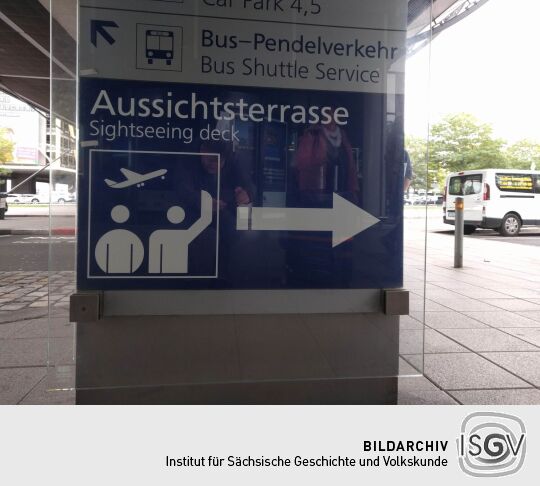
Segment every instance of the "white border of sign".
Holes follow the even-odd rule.
[[[219,276],[219,250],[220,218],[219,211],[216,212],[217,216],[216,221],[216,259],[215,274],[210,276],[184,276],[180,275],[160,276],[129,276],[125,275],[121,276],[101,276],[91,275],[90,270],[90,258],[93,253],[91,245],[91,219],[92,197],[92,165],[94,152],[111,153],[126,153],[175,155],[202,156],[216,156],[218,159],[217,199],[219,200],[221,195],[221,155],[216,153],[188,152],[141,151],[133,150],[119,150],[97,149],[90,149],[89,154],[88,173],[89,177],[88,188],[88,195],[87,248],[87,279],[120,279],[131,280],[152,279],[156,280],[175,279],[217,279]]]

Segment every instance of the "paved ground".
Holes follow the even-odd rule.
[[[50,302],[53,304],[57,302],[63,303],[67,305],[69,302],[69,296],[73,293],[74,287],[74,272],[70,271],[56,272],[50,275],[46,272],[42,271],[20,271],[12,272],[6,271],[0,273],[0,313],[5,312],[12,312],[28,308],[47,308]]]
[[[406,252],[405,286],[412,291],[410,316],[401,319],[401,354],[402,372],[414,374],[415,370],[423,371],[425,378],[402,378],[400,385],[400,403],[525,404],[540,404],[540,255],[535,245],[528,245],[522,242],[540,239],[540,229],[532,229],[527,232],[537,235],[513,239],[501,238],[489,230],[465,238],[465,268],[458,270],[453,268],[453,237],[435,215],[429,219],[427,268],[424,264],[423,242],[425,237],[422,220],[409,217],[406,227]],[[424,274],[426,280],[424,309]]]
[[[411,292],[411,313],[401,321],[401,371],[399,401],[403,404],[540,404],[540,266],[540,257],[535,242],[540,239],[540,230],[534,229],[523,239],[502,239],[492,232],[484,232],[465,238],[465,269],[453,270],[452,235],[440,221],[440,209],[430,210],[426,280],[425,323],[424,327],[424,247],[425,235],[422,209],[407,210],[405,285]],[[51,319],[47,318],[48,290],[48,272],[0,272],[0,403],[73,403],[74,364],[73,360],[74,328],[68,321],[68,297],[73,289],[73,271],[56,271],[51,273],[50,301]],[[58,240],[53,247],[53,254],[73,254],[74,246],[67,240]],[[38,246],[27,244],[33,252]],[[419,377],[419,371],[423,371],[426,377]]]
[[[0,265],[2,271],[41,271],[46,272],[49,268],[49,260],[53,270],[68,270],[73,271],[75,267],[75,244],[76,240],[74,236],[53,236],[50,240],[48,236],[27,234],[23,235],[0,235],[0,253],[2,260]]]

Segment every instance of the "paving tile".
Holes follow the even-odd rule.
[[[524,317],[540,322],[540,312],[538,311],[518,311],[517,314]]]
[[[41,317],[45,317],[47,314],[47,310],[41,309],[34,309],[26,308],[21,310],[16,313],[10,312],[4,312],[0,311],[0,323],[12,322]]]
[[[403,284],[403,288],[410,290],[419,291],[423,292],[424,287],[424,283],[423,280],[413,280],[409,279],[409,280],[405,279]]]
[[[463,298],[464,299],[440,300],[440,304],[452,310],[463,312],[464,311],[494,311],[498,308],[483,301],[471,299]]]
[[[74,364],[75,357],[75,352],[74,348],[75,342],[74,335],[69,337],[52,337],[48,340],[49,346],[49,358],[50,364],[57,366],[68,366]]]
[[[444,390],[480,389],[507,388],[524,388],[529,386],[526,382],[514,376],[501,368],[478,355],[473,353],[453,353],[451,354],[437,354],[425,355],[425,363],[424,374]]]
[[[470,286],[466,288],[468,289],[460,290],[456,289],[456,291],[463,295],[477,299],[508,299],[509,295],[501,292],[482,288],[474,286]]]
[[[436,302],[441,302],[444,300],[453,300],[458,299],[463,297],[454,291],[446,289],[439,287],[435,289],[431,286],[426,293],[427,298]]]
[[[540,305],[525,300],[519,299],[487,299],[482,302],[510,311],[536,311],[540,312]],[[482,309],[469,309],[472,310],[484,310]]]
[[[402,329],[399,336],[399,350],[400,354],[422,354],[424,351],[424,329],[419,330],[415,329],[404,330]]]
[[[498,329],[442,329],[440,332],[470,349],[477,352],[502,351],[536,351],[540,352],[540,349],[533,345],[518,338],[509,335],[499,330]]]
[[[462,314],[454,311],[449,312],[426,312],[425,318],[426,320],[426,325],[435,329],[443,329],[462,328],[466,329],[481,328],[486,328],[487,326],[480,322]],[[420,320],[422,314],[411,313],[411,316]]]
[[[464,405],[540,405],[540,390],[532,388],[527,389],[497,390],[476,390],[452,391],[449,393]]]
[[[48,338],[49,336],[52,338],[68,338],[74,336],[74,324],[67,322],[67,319],[53,319],[44,318],[25,321],[27,324],[12,335],[13,338]]]
[[[9,305],[4,305],[0,306],[0,311],[16,311],[22,309],[27,306],[24,304],[7,304]]]
[[[401,358],[414,367],[419,373],[423,373],[424,365],[424,354],[412,354],[408,355],[401,355]]]
[[[398,381],[400,389],[417,390],[432,392],[441,390],[426,378],[421,375],[420,376],[400,377]]]
[[[424,325],[421,321],[414,318],[410,316],[401,316],[400,319],[400,329],[423,329]]]
[[[426,300],[425,305],[426,311],[433,311],[446,312],[450,311],[450,309],[438,303],[434,302],[430,300]],[[411,299],[410,304],[410,309],[411,313],[414,312],[420,312],[424,310],[424,303],[423,299]]]
[[[510,353],[482,353],[482,355],[531,383],[536,387],[540,387],[540,353],[530,352],[514,352]]]
[[[39,384],[19,403],[23,405],[75,405],[75,390],[60,390],[50,389],[47,379],[46,377],[39,382]]]
[[[24,303],[33,302],[35,300],[34,297],[25,295],[25,296],[20,297],[19,300],[20,303]]]
[[[513,297],[523,299],[536,298],[540,298],[540,290],[531,289],[525,288],[500,288],[500,292]]]
[[[26,321],[17,321],[19,322],[5,323],[0,323],[0,340],[9,338],[16,332],[22,329],[26,325]]]
[[[439,332],[428,328],[425,330],[402,330],[400,333],[400,354],[421,354],[422,352],[429,353],[440,353],[469,352],[464,347],[453,341]]]
[[[399,359],[399,374],[400,376],[409,375],[419,375],[420,373],[419,371],[401,357]]]
[[[517,328],[540,327],[540,323],[517,314],[507,311],[499,310],[495,312],[463,312],[468,316],[484,323],[490,326],[498,328]]]
[[[464,284],[457,279],[453,279],[441,276],[428,275],[427,280],[428,284],[432,284],[437,286],[441,288],[452,289],[458,289]],[[428,261],[428,266],[432,265],[432,263]]]
[[[0,404],[6,405],[9,404],[17,404],[46,374],[46,368],[11,368],[7,369],[0,369]]]
[[[506,332],[535,345],[540,347],[540,328],[521,328],[519,329],[505,329],[505,333]]]
[[[446,393],[435,386],[430,381],[423,377],[406,377],[398,379],[398,405],[457,405],[456,401]]]
[[[0,342],[0,367],[45,366],[47,362],[48,339],[8,339]]]
[[[438,353],[457,353],[468,352],[468,350],[459,344],[444,335],[438,331],[430,329],[426,329],[425,334],[425,341],[424,352],[429,354]]]

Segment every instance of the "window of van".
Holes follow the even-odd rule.
[[[496,185],[500,191],[505,192],[510,192],[533,193],[534,191],[533,176],[526,174],[496,174]]]
[[[450,195],[459,196],[478,194],[482,193],[482,174],[472,174],[468,175],[458,176],[450,178],[449,187],[449,191]]]

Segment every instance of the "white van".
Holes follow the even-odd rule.
[[[478,228],[482,228],[498,230],[504,236],[517,236],[522,226],[529,225],[540,225],[540,171],[501,169],[487,169],[453,173],[448,176],[446,183],[445,197],[443,205],[445,223],[455,225],[455,197],[463,197],[465,203],[464,214],[466,234],[471,234]]]

